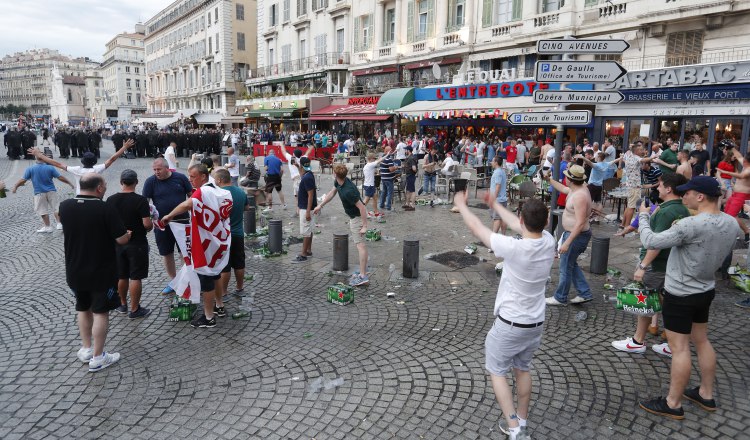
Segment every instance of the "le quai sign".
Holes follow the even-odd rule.
[[[468,69],[464,72],[460,72],[453,76],[453,81],[451,82],[455,85],[472,84],[484,84],[494,82],[514,81],[516,78],[516,68],[504,69],[485,71],[480,69]]]

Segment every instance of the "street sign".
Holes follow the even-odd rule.
[[[631,46],[625,40],[603,39],[585,39],[581,40],[573,39],[568,39],[564,40],[539,40],[537,43],[537,54],[620,54],[626,50]]]
[[[563,90],[559,91],[539,90],[534,90],[534,103],[541,103],[576,104],[618,104],[624,100],[624,95],[618,91],[585,91]]]
[[[571,110],[569,111],[547,112],[529,112],[513,113],[509,115],[508,120],[512,125],[562,125],[566,124],[577,125],[586,125],[590,123],[591,119],[591,112],[587,110]]]
[[[537,61],[535,68],[535,78],[536,82],[551,83],[611,83],[615,81],[626,74],[628,71],[615,61]]]

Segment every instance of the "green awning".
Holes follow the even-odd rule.
[[[398,88],[386,91],[380,98],[377,105],[376,112],[378,114],[384,114],[395,113],[399,109],[415,101],[415,97],[414,88]]]
[[[247,118],[290,118],[294,116],[294,112],[297,111],[299,115],[300,109],[266,109],[262,110],[258,109],[259,110],[251,110],[242,114]]]

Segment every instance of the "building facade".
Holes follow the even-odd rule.
[[[73,86],[76,81],[72,77],[77,77],[83,79],[88,69],[95,68],[98,64],[86,58],[73,58],[62,55],[57,50],[45,49],[35,49],[4,56],[0,61],[0,106],[11,104],[25,106],[28,112],[39,118],[48,117],[52,114],[51,106],[53,79],[52,70],[56,65],[60,76]],[[71,92],[71,104],[77,99],[77,90]],[[73,108],[72,114],[84,112]]]
[[[146,111],[147,80],[145,69],[144,43],[145,35],[145,26],[139,23],[135,27],[134,32],[118,34],[106,44],[106,48],[100,70],[103,83],[103,89],[101,94],[93,97],[94,102],[90,105],[99,109],[98,121],[117,121],[126,123]]]
[[[194,114],[198,123],[213,124],[220,123],[221,119],[233,114],[238,93],[244,92],[243,78],[254,66],[254,37],[247,38],[254,32],[255,0],[177,0],[145,23],[145,58],[148,93],[146,97],[148,112],[154,114],[178,114],[182,117],[189,117]]]

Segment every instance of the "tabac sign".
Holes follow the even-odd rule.
[[[707,65],[696,65],[636,71],[631,71],[611,84],[599,86],[604,89],[636,89],[707,85],[729,84],[750,82],[750,61],[743,62]]]

